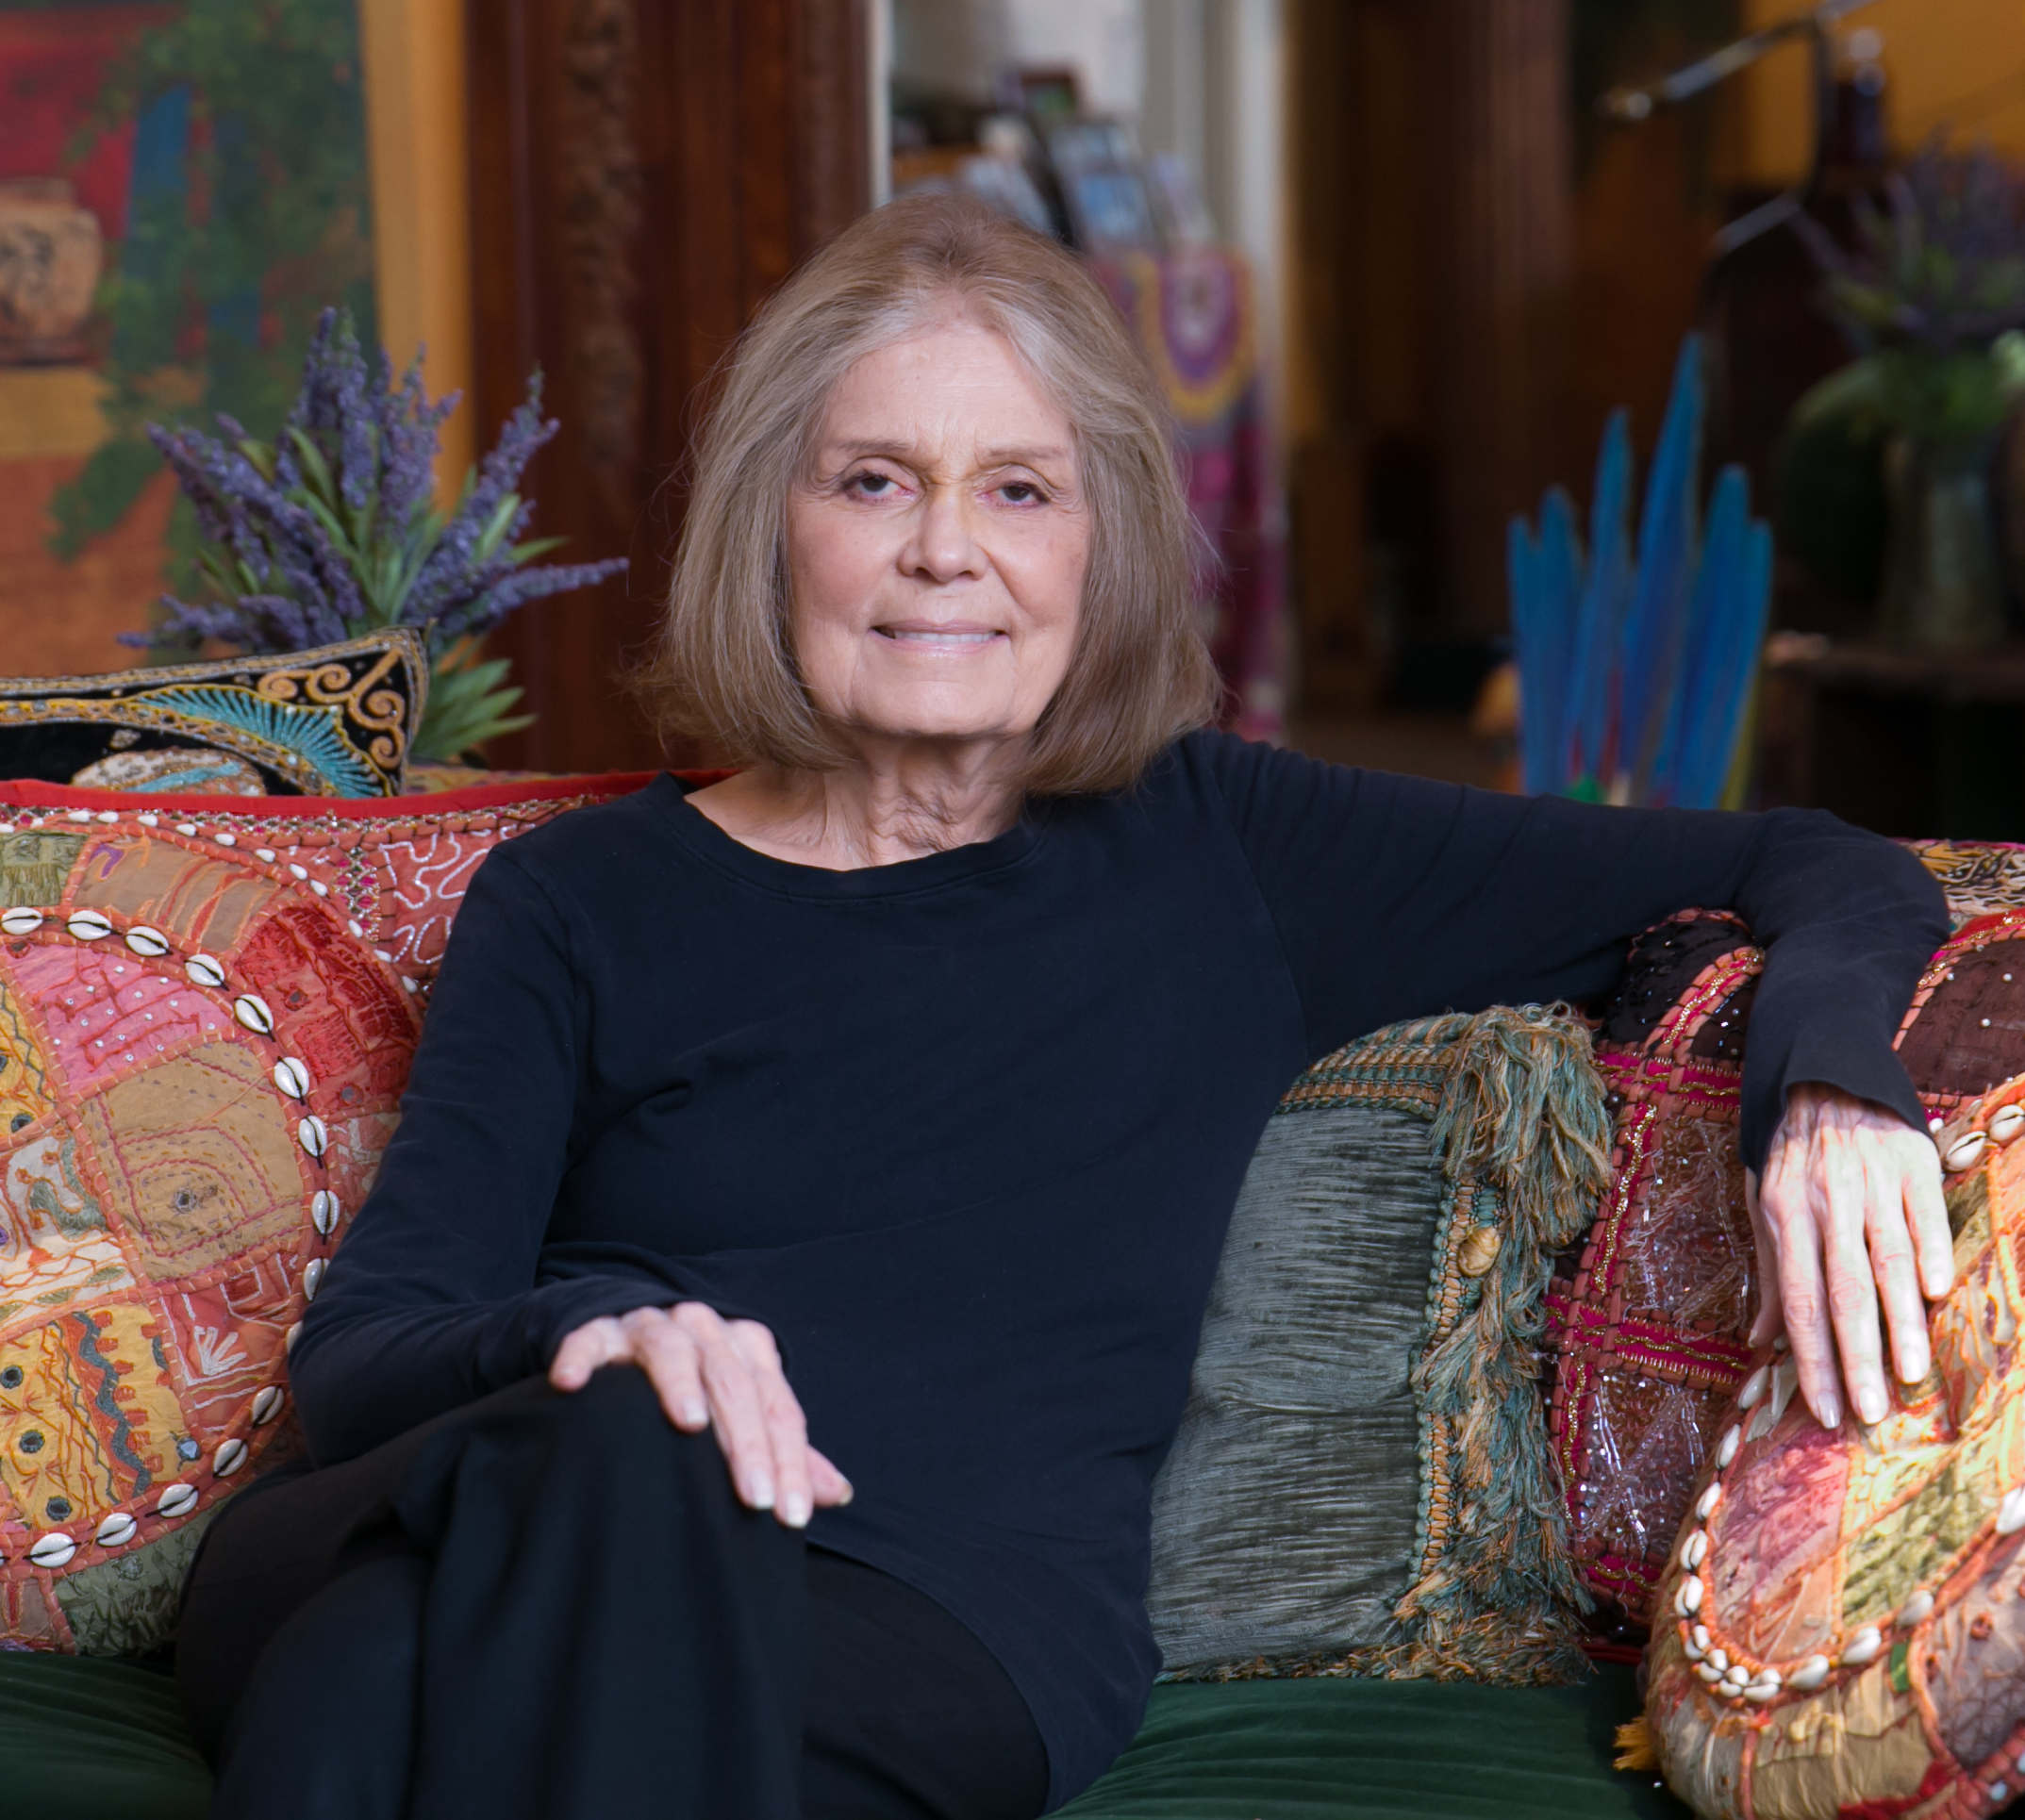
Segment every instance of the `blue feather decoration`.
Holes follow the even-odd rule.
[[[1538,529],[1515,519],[1508,539],[1513,628],[1520,680],[1522,770],[1527,790],[1706,808],[1724,802],[1735,778],[1754,696],[1770,598],[1771,534],[1751,516],[1748,480],[1740,470],[1726,468],[1716,485],[1705,531],[1701,519],[1700,481],[1705,395],[1700,338],[1688,336],[1678,358],[1665,422],[1645,487],[1635,554],[1629,522],[1633,471],[1627,413],[1616,410],[1606,424],[1598,464],[1586,559],[1575,532],[1572,504],[1557,487],[1542,502]]]
[[[234,687],[191,685],[141,691],[127,699],[223,723],[269,745],[295,754],[328,782],[330,796],[360,797],[379,794],[379,784],[366,765],[347,746],[338,720],[339,708],[280,703]]]
[[[1629,521],[1632,466],[1628,413],[1619,409],[1607,422],[1592,501],[1589,572],[1582,580],[1569,655],[1569,684],[1561,739],[1563,778],[1557,789],[1600,794],[1610,735],[1615,659],[1634,580]]]

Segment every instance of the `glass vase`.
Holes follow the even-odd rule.
[[[1902,645],[1961,649],[1999,643],[2005,636],[2005,604],[1990,480],[1994,434],[1921,438],[1901,433],[1888,445],[1885,467],[1890,517],[1880,603],[1880,631],[1886,641]]]

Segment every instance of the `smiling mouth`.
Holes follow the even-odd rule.
[[[980,627],[947,628],[899,624],[878,626],[873,629],[881,636],[895,642],[933,649],[955,650],[975,648],[988,643],[1004,635],[995,629]]]

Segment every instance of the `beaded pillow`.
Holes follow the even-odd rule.
[[[209,1512],[289,1439],[286,1344],[390,1135],[428,986],[471,873],[493,845],[575,805],[639,787],[638,776],[477,789],[406,802],[132,798],[18,782],[0,786],[0,1646],[131,1654],[167,1640],[182,1571]]]
[[[80,677],[0,679],[0,778],[31,778],[125,792],[245,795],[384,796],[401,791],[407,757],[428,694],[428,665],[421,637],[406,628],[389,628],[362,638],[281,656],[243,657]]]
[[[1560,1008],[1437,1018],[1381,1031],[1336,1052],[1293,1084],[1259,1143],[1237,1202],[1204,1321],[1186,1415],[1154,1491],[1149,1615],[1171,1679],[1228,1679],[1272,1675],[1457,1675],[1499,1682],[1546,1681],[1580,1673],[1577,1613],[1585,1596],[1566,1556],[1536,1379],[1549,1258],[1590,1219],[1603,1180],[1606,1125],[1585,1028]]]
[[[1939,1134],[1950,1166],[1946,1194],[1955,1239],[1956,1285],[1932,1315],[1935,1367],[1918,1386],[1893,1386],[1893,1409],[1882,1423],[1821,1430],[1798,1396],[1791,1360],[1768,1349],[1738,1393],[1661,1587],[1668,1620],[1654,1629],[1645,1727],[1628,1729],[1634,1764],[1653,1754],[1674,1788],[1702,1815],[1832,1820],[1837,1815],[1980,1816],[2000,1811],[2025,1783],[2025,1076],[1965,1104]]]
[[[1598,1629],[1632,1635],[1649,1619],[1652,1596],[1716,1420],[1748,1368],[1755,1261],[1736,1139],[1744,1035],[1763,956],[1739,920],[1726,914],[1687,911],[1639,936],[1596,1040],[1596,1063],[1607,1086],[1614,1128],[1610,1187],[1581,1248],[1561,1259],[1548,1298],[1554,1361],[1551,1426],[1573,1553],[1588,1584],[1602,1598]]]
[[[1605,1597],[1601,1628],[1635,1640],[1652,1613],[1652,1589],[1729,1397],[1745,1374],[1756,1263],[1735,1140],[1744,1038],[1762,954],[1732,917],[1690,910],[1640,937],[1597,1042],[1597,1062],[1610,1086],[1617,1131],[1611,1194],[1579,1254],[1563,1260],[1550,1297],[1555,1350],[1553,1446],[1569,1500],[1570,1543],[1591,1588]],[[2025,849],[1985,843],[1921,842],[1912,848],[1943,885],[1956,930],[1921,980],[1897,1040],[1902,1062],[1935,1126],[1971,1097],[2025,1067]]]

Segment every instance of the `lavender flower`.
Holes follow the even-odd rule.
[[[433,664],[428,711],[414,749],[418,756],[452,756],[527,721],[506,715],[522,691],[496,687],[506,673],[503,662],[476,663],[473,642],[526,602],[603,581],[626,570],[623,558],[566,567],[533,563],[555,540],[523,541],[534,506],[515,490],[527,462],[559,427],[541,416],[539,373],[445,521],[431,501],[440,427],[458,398],[428,399],[417,361],[397,380],[384,352],[371,375],[348,315],[326,309],[311,340],[300,392],[274,444],[258,442],[230,417],[218,417],[224,441],[186,426],[148,429],[191,501],[207,545],[197,565],[215,599],[193,604],[164,596],[167,617],[156,638],[227,641],[256,654],[286,652],[401,624],[423,631]]]
[[[2025,178],[1985,148],[1967,155],[1950,154],[1938,133],[1886,185],[1888,210],[1882,213],[1865,200],[1855,206],[1861,248],[1848,253],[1806,214],[1795,220],[1827,275],[1831,304],[1859,350],[1901,346],[1948,353],[1984,350],[2006,331],[2025,329]]]

